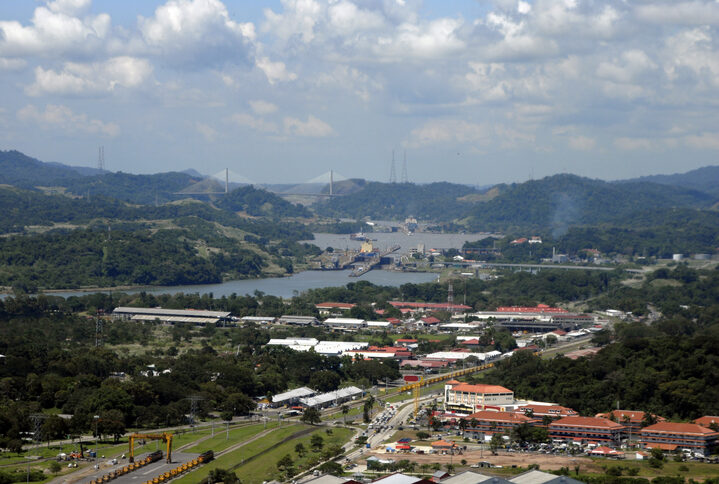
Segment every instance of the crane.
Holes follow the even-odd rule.
[[[173,435],[169,433],[149,434],[142,434],[134,433],[129,436],[129,462],[132,463],[134,462],[134,443],[135,439],[161,440],[166,442],[167,448],[166,454],[167,456],[166,462],[171,464],[172,439]]]

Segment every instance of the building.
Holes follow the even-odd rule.
[[[349,386],[351,387],[342,388],[335,391],[309,397],[305,398],[300,398],[299,401],[303,406],[308,407],[322,408],[340,404],[350,400],[353,400],[362,396],[364,392],[359,387]]]
[[[442,484],[510,484],[510,481],[503,478],[483,475],[469,471],[463,472],[442,480]]]
[[[277,323],[282,324],[294,326],[309,326],[318,325],[319,321],[313,316],[282,315]]]
[[[271,316],[245,316],[241,318],[242,322],[246,324],[250,323],[259,324],[271,324],[276,322],[276,318]]]
[[[331,314],[340,314],[347,311],[351,310],[356,305],[351,303],[331,302],[325,302],[314,305],[318,310],[320,316],[327,316]]]
[[[329,318],[323,321],[323,325],[329,328],[334,330],[347,331],[357,331],[367,326],[366,321],[361,319],[349,318]]]
[[[633,437],[638,437],[640,431],[647,419],[646,413],[642,411],[620,410],[614,410],[607,413],[597,414],[596,417],[606,418],[622,424],[627,428],[627,433],[631,433]],[[655,415],[651,415],[655,422],[663,422],[667,419]]]
[[[567,476],[562,476],[536,470],[531,470],[515,476],[508,480],[514,484],[583,484],[582,482]]]
[[[617,446],[621,441],[622,434],[625,430],[624,426],[618,423],[608,419],[596,417],[585,417],[574,416],[562,418],[549,424],[549,437],[553,440],[559,440],[575,444],[600,443],[609,446]]]
[[[715,426],[719,426],[719,416],[704,416],[695,420],[694,423],[714,430],[718,430]]]
[[[640,432],[640,445],[646,449],[658,448],[667,451],[687,450],[705,456],[711,453],[716,446],[719,440],[719,432],[695,423],[683,423],[662,422],[643,428]]]
[[[528,416],[541,419],[548,417],[554,420],[566,417],[575,416],[579,416],[579,413],[570,408],[552,404],[551,405],[531,403],[519,406],[515,411],[520,412]]]
[[[317,392],[307,387],[302,387],[295,389],[279,394],[273,396],[271,406],[276,407],[284,405],[292,405],[298,402],[302,398],[308,397],[313,395]]]
[[[445,385],[444,399],[444,406],[446,410],[451,410],[469,413],[474,413],[480,410],[492,409],[501,410],[514,403],[514,392],[501,386],[491,385],[472,385],[464,383],[459,384],[449,384]]]
[[[410,302],[390,301],[389,304],[398,309],[408,309],[417,312],[433,311],[442,310],[440,311],[459,312],[468,311],[472,309],[472,307],[456,303],[437,303],[415,302]]]
[[[476,439],[483,439],[488,440],[493,434],[497,433],[501,434],[506,433],[510,433],[513,428],[523,424],[534,425],[538,424],[540,421],[520,413],[505,411],[499,411],[483,410],[461,418],[467,422],[467,427],[465,431],[465,436]]]
[[[118,320],[147,321],[160,321],[167,324],[188,323],[197,325],[218,324],[232,323],[231,312],[196,310],[191,309],[187,310],[152,308],[117,307],[112,311],[112,318]]]

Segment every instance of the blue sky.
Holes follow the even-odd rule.
[[[475,0],[279,0],[270,2],[206,0],[40,0],[0,2],[0,149],[17,149],[42,160],[94,167],[98,146],[104,145],[107,169],[143,174],[191,168],[210,174],[226,168],[256,182],[300,182],[332,169],[345,176],[387,181],[393,149],[400,173],[402,154],[406,150],[409,181],[426,182],[443,180],[480,185],[527,180],[565,171],[604,180],[682,171],[716,163],[719,150],[719,0]]]

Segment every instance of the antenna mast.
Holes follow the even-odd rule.
[[[229,193],[229,170],[230,169],[226,168],[226,171],[225,176],[226,174],[225,181],[225,193]]]
[[[106,170],[105,169],[105,167],[104,146],[100,146],[99,148],[98,155],[98,163],[97,168],[102,171]]]
[[[392,152],[392,160],[391,165],[390,178],[389,183],[393,184],[396,183],[396,171],[395,166],[394,149]]]
[[[330,176],[329,191],[329,195],[332,196],[333,194],[333,170],[330,170]]]
[[[405,149],[404,153],[402,170],[401,181],[403,183],[408,183],[407,164],[406,151]]]

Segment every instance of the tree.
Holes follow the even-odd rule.
[[[55,461],[51,461],[49,466],[49,470],[53,473],[57,473],[61,470],[61,466],[59,462]]]
[[[343,468],[339,463],[332,461],[328,461],[319,466],[317,469],[324,473],[336,476],[342,476],[343,472]]]
[[[430,438],[430,434],[428,432],[422,431],[418,431],[416,434],[417,438],[420,440],[426,440]]]
[[[304,410],[301,420],[303,422],[312,425],[319,424],[321,421],[321,416],[319,410],[313,407],[309,407]]]
[[[497,450],[503,446],[504,442],[501,434],[497,433],[494,433],[489,443],[489,445],[491,452],[495,455],[497,454]]]
[[[461,429],[463,437],[465,433],[468,425],[468,424],[466,419],[462,418],[459,423],[459,428]]]
[[[346,419],[347,415],[349,412],[349,407],[346,405],[342,405],[341,407],[341,411],[343,415],[343,422],[346,426]]]
[[[324,441],[322,437],[321,436],[317,434],[313,434],[310,440],[310,447],[314,450],[312,451],[318,452],[322,449],[324,445]]]
[[[119,410],[112,409],[106,411],[101,414],[97,424],[98,432],[101,435],[112,435],[116,444],[120,438],[125,432],[124,414]]]
[[[300,458],[304,457],[305,453],[306,453],[306,449],[303,444],[303,443],[299,442],[301,443],[296,444],[295,449],[294,449]]]
[[[288,478],[292,477],[295,472],[294,466],[294,462],[289,454],[287,454],[279,460],[276,465],[278,470]]]

